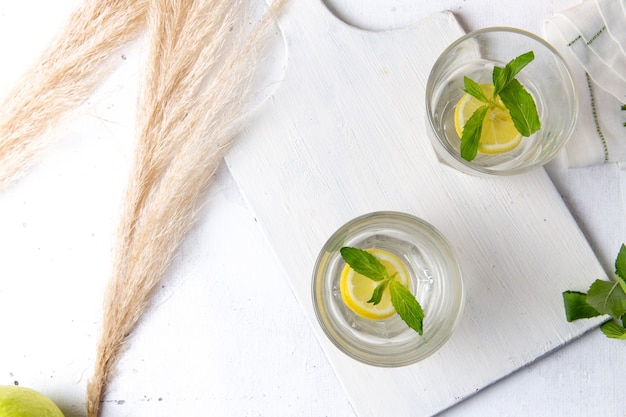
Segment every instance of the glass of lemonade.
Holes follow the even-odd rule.
[[[407,214],[395,212],[375,212],[355,218],[337,230],[328,240],[321,250],[315,265],[312,282],[313,306],[320,325],[325,333],[337,348],[353,358],[367,364],[384,367],[396,367],[412,364],[427,357],[441,347],[449,338],[461,315],[463,300],[463,287],[460,268],[453,249],[446,239],[432,226],[420,219]],[[407,326],[395,311],[369,313],[371,305],[366,305],[365,310],[354,307],[346,293],[345,279],[350,273],[350,268],[340,254],[340,249],[345,246],[366,250],[396,267],[402,277],[403,283],[415,297],[424,310],[423,331],[421,335]]]
[[[426,104],[429,136],[440,161],[467,173],[505,175],[518,174],[547,163],[561,150],[570,137],[575,124],[578,108],[576,89],[570,70],[556,50],[546,42],[533,34],[512,28],[495,27],[482,29],[468,34],[455,41],[444,51],[433,66],[426,87]],[[479,150],[475,159],[468,161],[460,155],[461,138],[455,125],[455,112],[464,95],[464,77],[468,77],[482,85],[492,84],[493,66],[503,67],[511,60],[530,51],[534,52],[534,60],[524,67],[516,77],[534,99],[542,128],[528,137],[523,137],[510,148],[504,147],[494,152],[484,153]]]

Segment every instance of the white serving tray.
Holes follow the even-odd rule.
[[[290,283],[356,411],[362,417],[387,415],[396,417],[430,415],[442,411],[510,373],[565,344],[599,323],[599,319],[572,323],[565,322],[561,294],[564,289],[586,287],[592,279],[607,277],[543,168],[511,178],[486,178],[464,175],[438,163],[426,135],[424,93],[428,72],[442,49],[464,33],[450,12],[441,12],[406,29],[373,33],[350,27],[333,16],[320,1],[292,0],[280,21],[286,45],[287,69],[274,94],[255,114],[225,160],[289,278]],[[325,337],[315,319],[310,295],[312,266],[323,243],[342,224],[358,215],[379,210],[393,210],[411,213],[431,223],[449,239],[458,254],[466,283],[466,309],[455,334],[439,352],[419,364],[397,369],[382,369],[360,364],[337,350]]]

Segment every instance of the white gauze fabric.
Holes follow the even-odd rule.
[[[572,71],[577,84],[580,108],[578,120],[572,136],[565,149],[568,167],[582,167],[607,162],[626,162],[626,0],[586,0],[581,3],[550,18],[546,23],[546,39],[560,52]]]

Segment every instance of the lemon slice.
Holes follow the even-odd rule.
[[[395,310],[391,302],[389,291],[385,290],[379,303],[375,305],[367,302],[370,299],[375,288],[380,283],[355,272],[349,265],[346,265],[341,273],[340,282],[340,290],[342,299],[347,306],[356,314],[364,318],[375,320],[383,320],[395,314]],[[403,262],[394,254],[385,250],[379,249],[365,249],[378,259],[386,268],[390,276],[397,273],[396,280],[406,287],[409,288],[409,274]]]
[[[478,152],[485,154],[498,154],[510,151],[519,145],[522,139],[522,135],[516,129],[508,111],[498,98],[498,105],[489,110],[483,122],[480,140],[478,146]],[[460,99],[456,107],[454,117],[455,128],[460,139],[462,136],[462,131],[465,124],[477,108],[486,104],[466,93]],[[481,87],[486,97],[492,97],[494,88],[493,84],[480,84]]]

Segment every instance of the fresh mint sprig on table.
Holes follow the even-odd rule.
[[[587,293],[568,291],[563,292],[563,297],[567,322],[576,320],[595,317],[601,315],[609,315],[612,319],[601,326],[601,330],[607,337],[617,339],[626,340],[626,247],[623,243],[615,262],[616,281],[596,280],[590,287]]]
[[[494,66],[492,76],[494,89],[492,98],[487,97],[478,83],[466,76],[464,78],[464,91],[485,104],[476,109],[463,128],[461,142],[461,157],[470,162],[476,157],[484,119],[489,116],[489,110],[503,106],[508,110],[516,129],[523,137],[528,137],[540,129],[541,125],[535,101],[532,96],[515,77],[522,69],[534,59],[534,53],[530,51],[513,59],[503,67]]]
[[[346,262],[355,272],[375,281],[378,282],[368,303],[376,305],[381,301],[384,290],[389,289],[392,304],[395,310],[403,321],[411,328],[421,335],[423,334],[423,326],[424,312],[421,306],[412,293],[398,281],[396,279],[397,272],[392,275],[389,274],[385,266],[374,256],[367,251],[351,247],[344,247],[340,249],[341,256]]]

